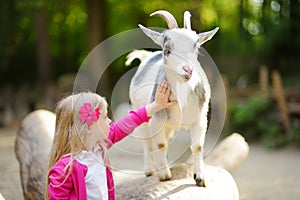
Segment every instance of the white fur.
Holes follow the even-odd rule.
[[[211,38],[216,31],[211,32],[211,34],[205,34],[205,38],[199,38],[199,35],[194,31],[186,29],[175,29],[167,30],[163,33],[158,33],[144,27],[140,26],[146,35],[150,37],[153,41],[161,46],[164,52],[164,48],[170,48],[172,52],[156,62],[150,60],[161,52],[155,52],[145,58],[141,63],[135,75],[132,79],[130,87],[130,98],[134,107],[138,107],[149,104],[151,100],[150,97],[153,91],[160,72],[160,66],[164,65],[167,80],[172,92],[169,100],[177,100],[178,104],[168,109],[167,112],[161,112],[154,115],[147,125],[148,127],[142,129],[145,140],[145,144],[144,148],[145,154],[145,168],[146,174],[152,174],[153,166],[160,180],[166,180],[171,178],[171,174],[169,168],[166,153],[170,133],[184,127],[190,131],[192,140],[191,147],[194,157],[194,168],[195,178],[197,185],[204,185],[204,174],[203,148],[207,126],[207,115],[209,108],[210,94],[210,86],[206,76],[197,59],[198,40],[202,43]],[[185,79],[187,72],[184,68],[186,66],[193,70],[190,79]],[[131,54],[130,60],[133,60],[132,56],[140,58],[138,50]],[[145,55],[144,50],[139,53]],[[153,156],[156,161],[151,162]]]

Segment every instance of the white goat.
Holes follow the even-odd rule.
[[[140,25],[139,26],[143,32],[162,48],[163,50],[151,53],[143,51],[135,51],[129,55],[127,64],[135,58],[143,58],[139,67],[130,84],[130,100],[134,107],[139,107],[147,104],[154,100],[154,93],[158,83],[167,80],[171,90],[170,100],[177,100],[177,105],[157,113],[151,119],[147,125],[143,128],[142,133],[145,141],[144,148],[145,157],[144,162],[146,175],[151,175],[154,166],[160,180],[162,181],[171,179],[171,175],[166,156],[166,152],[169,138],[171,133],[181,128],[185,128],[189,130],[191,134],[191,148],[194,159],[194,178],[197,186],[205,186],[204,175],[203,147],[208,124],[207,115],[209,108],[209,103],[211,95],[210,86],[207,78],[197,59],[198,57],[198,50],[202,44],[211,39],[218,30],[218,27],[211,31],[198,34],[191,29],[190,18],[190,14],[187,10],[184,14],[184,28],[178,28],[177,22],[169,12],[161,10],[153,13],[149,16],[160,16],[166,20],[169,28],[161,33],[152,30]]]

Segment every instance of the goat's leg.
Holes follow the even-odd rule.
[[[148,138],[144,140],[143,139],[144,156],[144,171],[146,176],[150,176],[153,175],[153,166],[154,158],[153,153],[152,138]]]
[[[162,131],[153,137],[153,145],[155,152],[154,151],[155,159],[155,166],[157,173],[158,178],[162,181],[170,180],[171,178],[171,172],[168,165],[167,156],[167,139],[164,131]]]
[[[167,147],[168,143],[165,132],[166,113],[164,111],[160,111],[153,116],[149,124],[150,136],[151,134],[153,141],[152,139],[153,144],[155,168],[157,173],[158,178],[162,181],[169,180],[171,177],[171,173],[168,165],[166,152],[167,154]]]
[[[153,175],[154,167],[154,163],[153,165],[154,160],[153,151],[153,146],[152,137],[150,134],[149,127],[146,125],[142,125],[136,129],[139,134],[137,135],[141,140],[143,147],[144,171],[144,172],[146,176],[150,176]]]
[[[205,187],[205,183],[204,172],[205,168],[204,157],[204,144],[206,131],[207,125],[206,126],[207,123],[204,124],[206,125],[200,124],[198,124],[194,126],[191,130],[191,149],[193,154],[194,162],[194,177],[197,186]]]

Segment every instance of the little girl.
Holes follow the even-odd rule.
[[[86,92],[71,95],[61,100],[56,107],[56,121],[55,134],[52,147],[50,154],[49,169],[45,194],[45,199],[57,199],[61,200],[65,199],[92,200],[96,199],[107,200],[111,200],[115,199],[114,183],[111,170],[108,165],[107,151],[112,145],[125,137],[141,124],[148,121],[152,115],[160,110],[175,105],[176,101],[169,102],[170,89],[167,85],[166,80],[163,83],[158,85],[154,101],[148,105],[135,110],[131,111],[123,118],[112,124],[107,115],[107,103],[105,99],[94,93]]]

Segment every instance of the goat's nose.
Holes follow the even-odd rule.
[[[192,68],[191,68],[188,66],[184,66],[183,69],[184,71],[190,74],[192,74],[192,70],[193,72]]]

